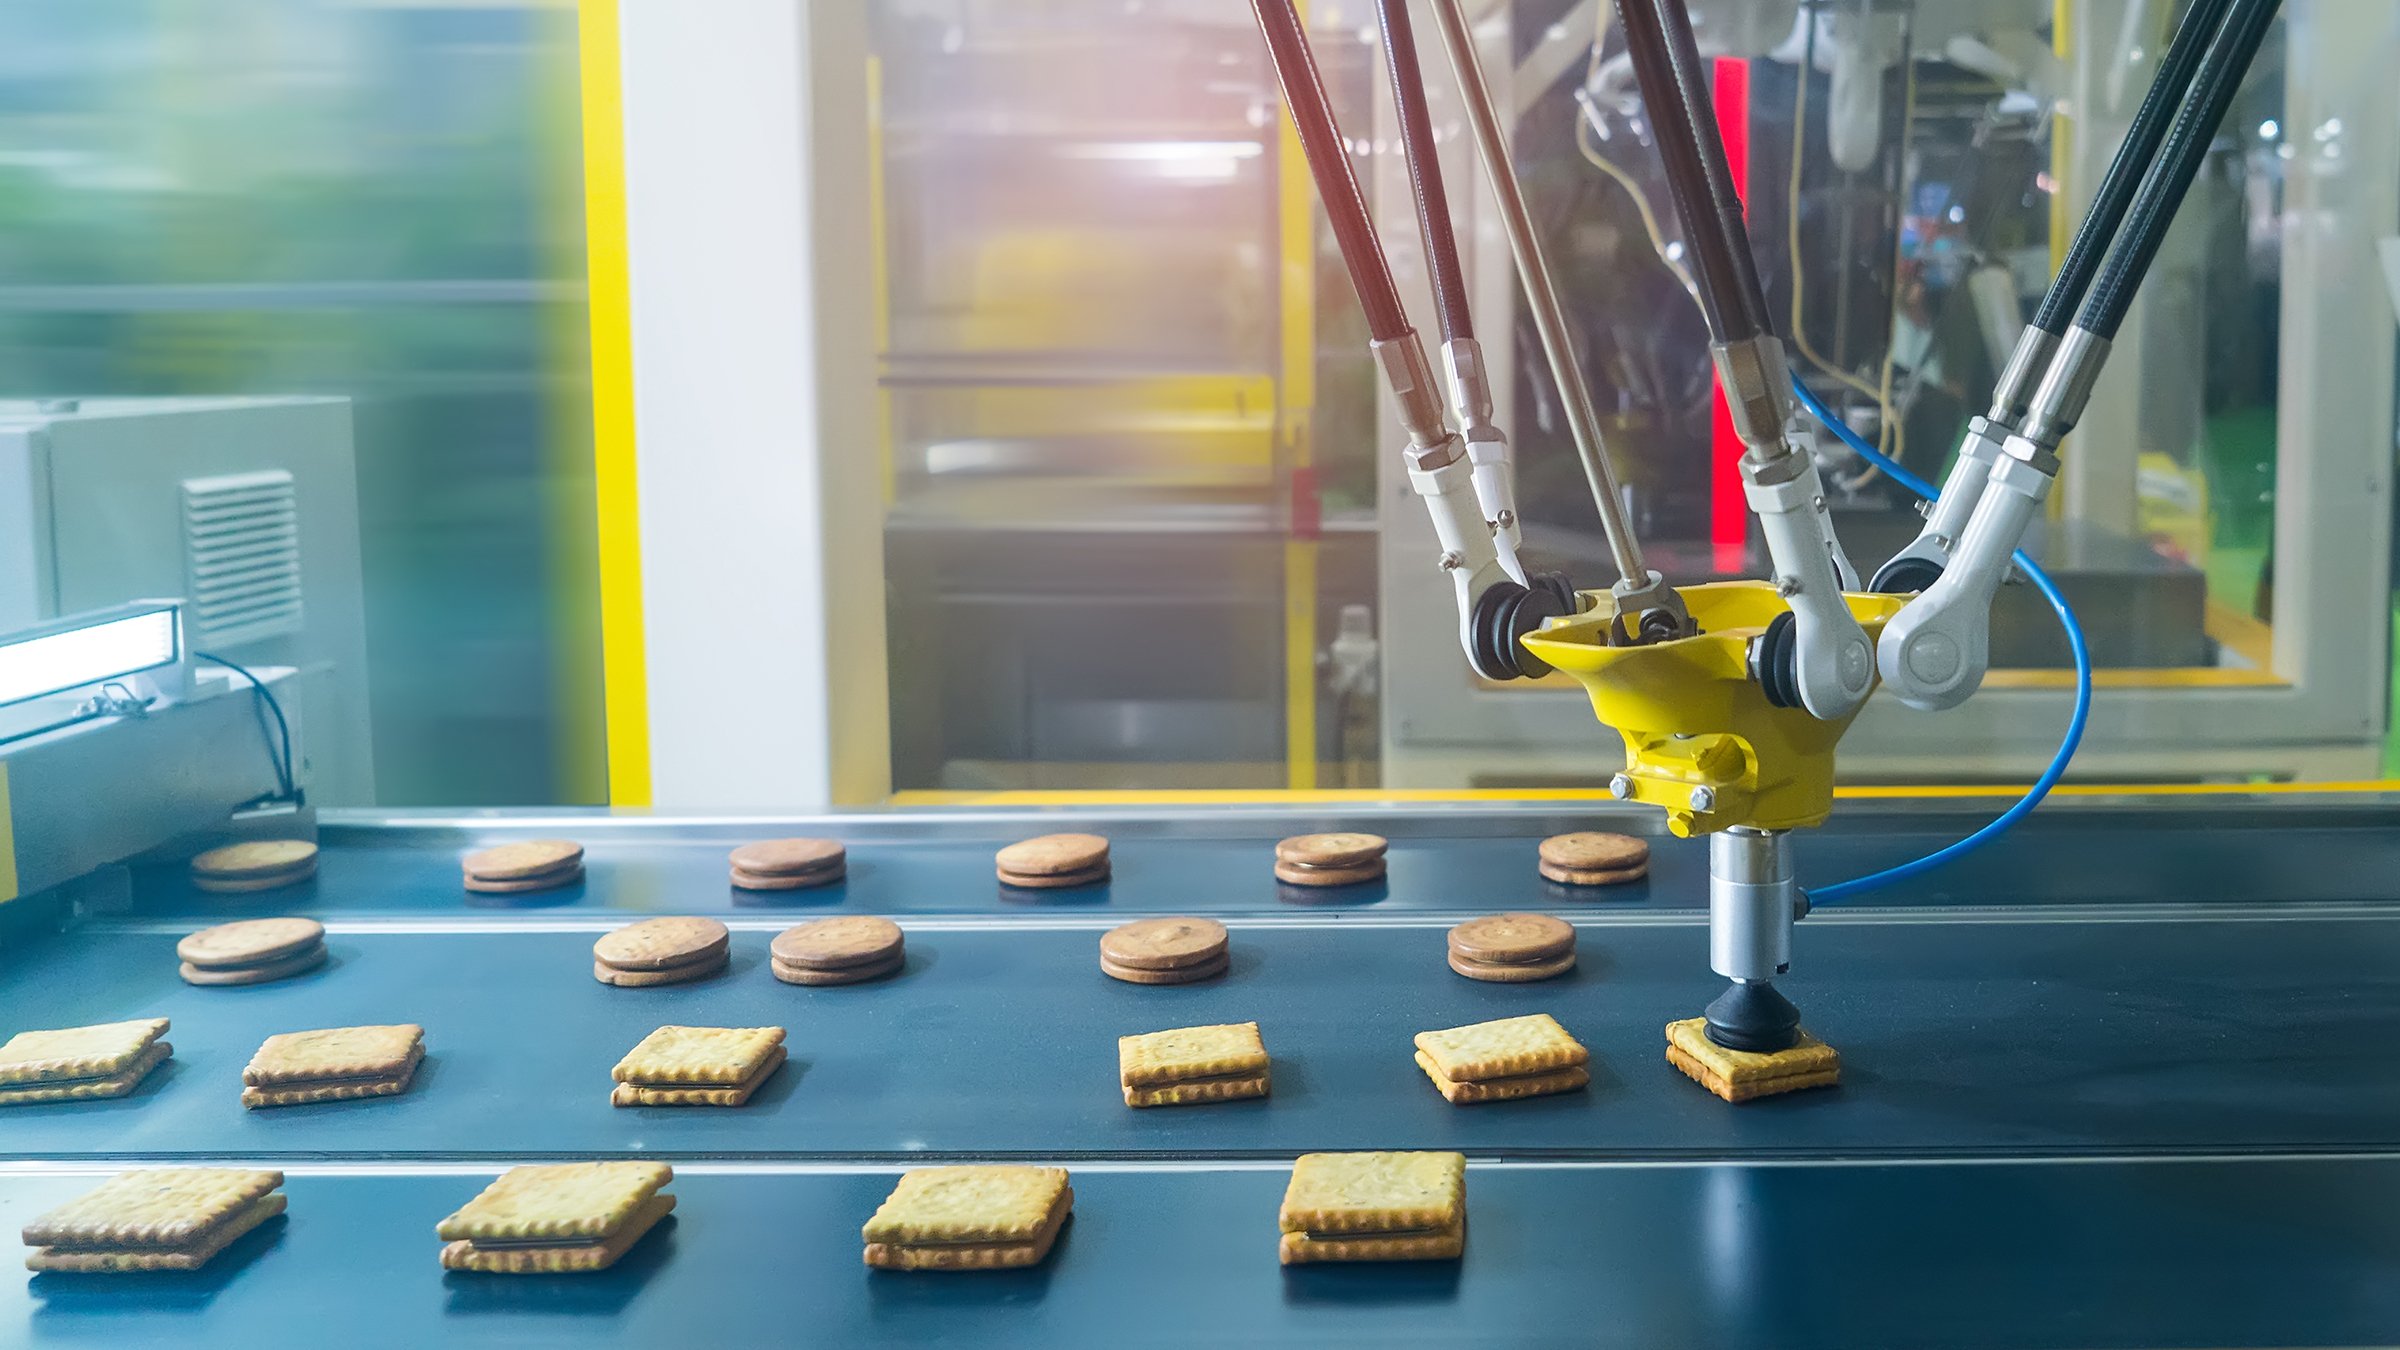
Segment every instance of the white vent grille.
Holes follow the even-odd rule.
[[[295,485],[290,471],[276,470],[187,480],[182,483],[190,638],[194,646],[231,645],[300,631],[302,594]]]

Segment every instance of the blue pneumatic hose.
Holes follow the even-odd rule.
[[[2053,609],[2068,640],[2075,673],[2075,699],[2069,721],[2057,753],[2026,793],[1998,817],[1968,836],[1930,854],[1863,877],[1807,891],[1811,905],[1838,902],[1869,891],[1918,877],[1993,841],[2031,813],[2062,778],[2079,745],[2088,721],[2093,685],[2092,666],[2084,634],[2068,602],[2048,574],[2020,548],[2012,557]],[[1853,451],[1919,497],[1931,501],[1938,495],[1936,489],[1866,442],[1818,400],[1795,373],[1792,383],[1799,401]]]

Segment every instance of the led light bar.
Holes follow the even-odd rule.
[[[0,708],[180,663],[184,655],[180,604],[169,601],[144,601],[73,616],[0,636]]]

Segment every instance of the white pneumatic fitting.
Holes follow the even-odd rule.
[[[1990,606],[2026,528],[2050,490],[2053,478],[2021,454],[2035,449],[2021,437],[2011,437],[2008,450],[1993,467],[1988,484],[1943,574],[1923,593],[1903,607],[1886,626],[1878,644],[1877,663],[1886,685],[1909,707],[1931,711],[1955,707],[1977,690],[1989,667]]]

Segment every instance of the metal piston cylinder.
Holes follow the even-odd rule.
[[[1736,827],[1710,835],[1710,957],[1712,970],[1733,980],[1770,981],[1789,970],[1792,925],[1803,903],[1796,884],[1789,833]]]

